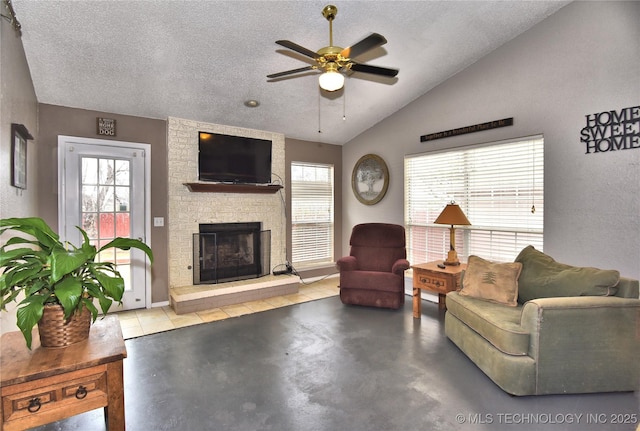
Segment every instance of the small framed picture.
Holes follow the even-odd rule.
[[[12,133],[12,166],[11,170],[12,186],[22,189],[27,189],[27,140],[33,139],[24,125],[12,123],[11,127]]]

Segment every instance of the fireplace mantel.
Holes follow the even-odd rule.
[[[256,185],[252,184],[210,183],[196,182],[194,183],[183,183],[191,192],[208,193],[244,193],[267,194],[273,194],[283,188],[283,186],[278,184]]]

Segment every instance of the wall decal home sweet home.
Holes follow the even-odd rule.
[[[640,106],[635,106],[622,109],[618,111],[612,110],[586,115],[586,125],[581,131],[581,141],[586,145],[586,154],[592,154],[613,151],[640,148]]]

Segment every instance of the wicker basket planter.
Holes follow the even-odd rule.
[[[38,323],[38,327],[40,338],[40,344],[44,347],[64,347],[87,339],[89,335],[91,320],[91,314],[85,306],[80,313],[76,312],[67,320],[64,319],[64,312],[62,306],[53,304],[51,305],[45,305],[42,317]]]
[[[152,264],[153,254],[150,248],[138,239],[116,237],[98,248],[83,229],[77,227],[82,236],[82,243],[80,247],[63,240],[43,219],[35,217],[0,219],[0,232],[4,241],[0,245],[0,303],[4,312],[6,303],[17,302],[16,323],[24,337],[27,348],[31,348],[34,327],[38,324],[42,346],[48,347],[69,345],[88,338],[91,321],[95,321],[100,311],[106,315],[113,303],[121,304],[126,282],[118,271],[116,263],[96,259],[103,251],[115,249],[127,251],[133,249],[144,252]],[[72,318],[65,321],[61,308],[49,308],[44,304],[61,304]]]

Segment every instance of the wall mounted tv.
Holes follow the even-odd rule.
[[[265,184],[271,183],[271,159],[272,141],[260,139],[234,136],[213,133],[199,132],[198,180],[203,181],[234,183]]]

